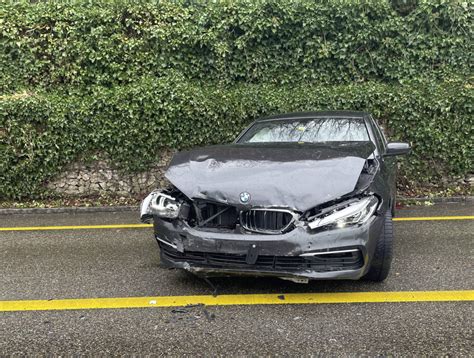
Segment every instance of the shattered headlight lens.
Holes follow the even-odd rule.
[[[147,222],[151,220],[154,215],[160,217],[160,218],[175,219],[178,217],[180,209],[181,204],[177,200],[171,196],[163,193],[159,191],[152,191],[142,202],[140,208],[140,218],[142,222]]]
[[[351,203],[344,207],[333,211],[324,216],[315,218],[307,224],[312,229],[329,226],[332,226],[340,228],[352,225],[365,223],[373,214],[377,208],[379,201],[374,195],[369,197],[363,198],[358,201]]]

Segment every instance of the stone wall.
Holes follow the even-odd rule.
[[[98,196],[96,195],[127,197],[146,194],[158,187],[165,187],[170,184],[164,177],[164,173],[174,152],[169,150],[159,154],[159,160],[155,165],[145,172],[139,173],[127,174],[122,171],[113,168],[108,160],[102,159],[92,162],[84,162],[80,161],[71,164],[58,176],[46,184],[47,188],[55,194],[63,196]],[[442,182],[446,187],[458,185],[474,187],[474,173],[470,173],[464,178],[460,178],[456,181],[443,180]]]
[[[163,175],[173,154],[173,151],[164,151],[159,156],[159,162],[151,168],[145,172],[129,174],[117,169],[113,168],[108,160],[102,159],[91,162],[83,162],[81,161],[70,164],[61,174],[46,184],[47,188],[55,194],[74,196],[100,195],[113,196],[130,196],[147,193],[156,188],[166,186],[167,182]]]

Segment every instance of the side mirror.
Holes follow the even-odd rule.
[[[387,145],[386,151],[384,155],[385,156],[390,156],[405,155],[409,153],[410,153],[411,149],[410,145],[408,143],[400,142],[389,142]]]

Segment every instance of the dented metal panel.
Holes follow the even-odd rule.
[[[316,206],[336,199],[354,191],[365,162],[374,150],[374,145],[369,141],[359,143],[343,143],[330,145],[289,143],[267,144],[237,144],[207,147],[179,153],[175,155],[166,174],[171,183],[191,199],[204,199],[244,207],[276,207],[287,208],[302,212]],[[240,197],[242,193],[250,193],[250,199],[243,203]]]

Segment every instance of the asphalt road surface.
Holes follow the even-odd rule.
[[[218,297],[228,294],[235,304],[224,306],[212,306],[127,308],[85,309],[80,298],[113,298],[108,304],[127,297],[172,296],[179,300],[192,295],[212,295],[212,290],[208,283],[185,272],[167,270],[159,267],[158,249],[150,228],[126,228],[59,230],[0,231],[0,356],[29,354],[91,354],[120,355],[135,354],[189,356],[335,355],[404,356],[432,355],[473,356],[473,299],[460,300],[450,291],[471,292],[474,288],[473,262],[474,234],[474,220],[468,218],[463,220],[421,220],[396,222],[395,256],[390,277],[383,284],[358,281],[323,281],[300,284],[269,278],[222,278],[211,281],[217,286]],[[138,213],[114,213],[0,215],[0,228],[70,225],[138,224]],[[417,302],[372,302],[352,303],[349,299],[359,292],[404,292],[409,291],[449,291],[446,302],[434,302],[422,298]],[[398,217],[474,216],[473,202],[401,209]],[[347,303],[285,304],[284,296],[293,293],[315,295],[322,293],[349,293]],[[52,305],[60,299],[72,299],[68,305],[77,305],[75,310],[50,310],[8,311],[2,302],[13,301],[21,308],[38,299]],[[251,304],[252,294],[277,294],[283,298],[281,304]]]

